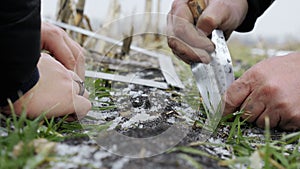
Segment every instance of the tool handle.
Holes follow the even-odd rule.
[[[203,11],[206,7],[204,0],[189,0],[188,3],[188,5],[192,13],[194,21],[194,25],[196,25],[199,18]]]

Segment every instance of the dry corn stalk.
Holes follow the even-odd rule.
[[[58,21],[60,21],[68,24],[72,24],[73,26],[73,22],[72,21],[74,20],[75,14],[76,10],[75,12],[74,0],[59,0],[58,3],[57,22]]]
[[[156,25],[155,23],[156,27],[157,28],[155,28],[157,33],[161,31],[159,29],[160,22],[160,18],[161,20],[160,15],[161,14],[159,14],[161,10],[161,0],[157,0],[157,10],[158,14],[156,20]],[[158,41],[162,40],[160,38],[161,36],[157,34],[155,36],[155,40]]]
[[[130,32],[130,33],[129,35],[125,35],[124,38],[122,47],[121,52],[121,57],[122,55],[121,59],[125,58],[123,57],[127,55],[128,55],[130,51],[130,47],[132,42],[134,29],[132,25]]]
[[[76,4],[74,0],[59,0],[58,6],[57,21],[59,21],[72,25],[77,26],[82,28],[91,30],[92,32],[92,27],[91,27],[89,18],[84,14],[85,0],[78,0],[78,2]],[[66,30],[74,40],[76,40],[78,43],[82,45],[86,39],[86,36],[84,35],[69,31],[70,30]]]
[[[104,26],[100,27],[100,31],[96,33],[103,35],[110,35],[115,33],[111,32],[115,30],[110,26],[112,21],[117,18],[120,17],[121,6],[118,0],[111,0],[111,1],[106,19],[103,23]],[[94,42],[89,41],[88,46],[89,44],[89,48],[93,48],[96,51],[102,54],[109,52],[104,50],[107,49],[107,45],[109,45],[105,42],[100,40],[94,40]],[[108,27],[105,25],[109,25]],[[113,36],[112,38],[114,38]]]
[[[143,23],[142,32],[146,33],[142,36],[142,41],[139,42],[139,46],[148,47],[155,49],[159,48],[166,42],[162,42],[161,36],[162,35],[158,33],[161,32],[160,27],[161,23],[160,16],[161,4],[161,0],[157,0],[156,2],[152,0],[145,0],[145,14],[144,16],[145,18]],[[152,8],[155,3],[157,4],[156,9],[154,9]],[[155,12],[159,14],[156,15],[150,14],[152,13],[150,12]],[[155,33],[157,34],[148,33],[151,32]]]
[[[151,41],[150,38],[151,34],[150,36],[148,33],[150,30],[152,26],[152,17],[151,19],[152,5],[153,1],[151,0],[145,0],[145,8],[144,13],[145,11],[144,20],[144,24],[142,26],[142,30],[140,31],[146,33],[142,35],[143,39],[142,44],[139,45],[143,46],[147,46],[147,44]]]
[[[76,14],[74,20],[74,25],[92,31],[92,29],[89,18],[84,14],[85,2],[87,1],[83,0],[78,0],[78,1],[76,5]],[[76,35],[73,35],[73,37],[77,39],[78,42],[82,45],[86,39],[87,37],[84,35],[76,33],[72,33]]]
[[[77,4],[76,5],[76,13],[74,21],[74,25],[77,26],[79,26],[82,22],[84,15],[85,0],[78,0]]]

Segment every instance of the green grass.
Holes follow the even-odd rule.
[[[47,119],[43,113],[38,117],[34,119],[27,118],[25,110],[19,117],[14,113],[12,103],[10,103],[12,112],[12,115],[4,115],[0,114],[1,131],[8,134],[0,137],[0,169],[35,169],[54,159],[55,159],[55,152],[53,152],[53,143],[79,138],[88,137],[85,131],[92,127],[94,132],[96,126],[101,130],[107,128],[107,124],[102,126],[88,125],[82,126],[79,121],[68,122],[65,120],[67,116],[59,118],[53,118]],[[106,97],[110,97],[110,86],[109,81],[98,79],[94,80],[89,78],[86,82],[88,86],[92,86],[91,99]],[[112,102],[106,107],[93,107],[94,110],[107,110],[114,109],[115,107]],[[39,140],[47,141],[41,151],[37,151],[37,147],[34,145],[41,141]]]
[[[213,132],[214,136],[221,134],[225,134],[223,142],[219,144],[207,142],[194,142],[184,146],[176,147],[168,152],[177,153],[180,158],[186,161],[194,168],[199,169],[203,168],[201,164],[196,160],[203,156],[217,161],[220,166],[225,166],[231,168],[240,168],[243,166],[248,169],[249,168],[279,169],[283,168],[288,169],[300,169],[300,132],[287,133],[283,132],[280,138],[274,139],[272,135],[272,131],[269,127],[266,118],[266,128],[260,138],[254,138],[246,135],[246,131],[254,126],[241,119],[242,111],[240,111],[222,118],[218,125],[218,129],[225,128],[229,128],[229,132],[225,133]],[[37,168],[50,161],[55,157],[55,153],[48,148],[43,151],[37,151],[37,149],[33,144],[36,140],[43,139],[48,140],[48,145],[54,142],[61,142],[68,139],[87,137],[83,132],[83,126],[78,122],[66,122],[64,117],[47,119],[42,115],[35,119],[27,119],[25,112],[22,115],[17,117],[14,113],[9,116],[0,115],[1,125],[1,130],[7,132],[7,136],[0,136],[0,169],[6,169]],[[250,52],[249,48],[237,45],[231,47],[231,51],[234,61],[241,60],[244,66],[236,75],[238,77],[251,66],[263,59],[265,56],[250,57]],[[110,97],[111,83],[105,80],[88,78],[86,81],[86,86],[93,86],[88,90],[92,92],[90,96],[91,99],[106,97]],[[184,98],[179,98],[187,101],[192,107],[204,112],[200,120],[195,122],[194,128],[201,128],[205,127],[204,123],[208,116],[205,111],[205,107],[199,107],[199,94],[196,88],[191,88]],[[206,152],[203,146],[210,147],[217,147],[229,151],[231,155],[229,159],[223,159],[216,155]],[[117,108],[113,102],[108,102],[106,107],[92,107],[95,111],[111,110]],[[106,129],[109,123],[102,126],[98,126],[100,130]],[[183,73],[178,73],[182,77],[188,77]],[[96,126],[85,126],[87,130]]]
[[[239,166],[246,166],[246,168],[250,168],[254,166],[261,166],[266,169],[286,168],[287,169],[296,169],[300,168],[300,132],[295,132],[287,134],[283,133],[281,138],[276,140],[272,138],[272,131],[269,127],[268,119],[266,119],[266,128],[262,138],[258,139],[245,135],[245,131],[253,126],[241,118],[243,111],[223,117],[219,123],[218,128],[222,128],[229,127],[229,131],[224,143],[219,144],[204,142],[195,142],[185,146],[176,147],[169,152],[177,152],[179,157],[186,161],[195,168],[202,168],[202,166],[195,157],[202,156],[216,160],[222,166],[226,166],[230,168],[239,168]],[[86,135],[82,133],[82,126],[77,122],[66,122],[65,117],[58,119],[52,118],[47,120],[43,115],[33,120],[27,118],[25,113],[18,117],[14,113],[10,116],[0,115],[1,122],[4,122],[6,127],[1,126],[3,130],[7,132],[8,136],[2,136],[0,140],[0,168],[12,168],[16,169],[20,168],[34,168],[50,161],[56,155],[49,149],[38,153],[32,142],[42,138],[46,139],[50,142],[60,142],[66,139],[70,139],[78,137],[85,137]],[[230,151],[231,155],[231,159],[222,159],[216,155],[211,154],[200,148],[204,146],[219,147]],[[203,127],[200,120],[193,127]],[[27,148],[16,151],[20,145]],[[100,92],[108,92],[106,88],[101,88]],[[104,125],[100,130],[105,129]],[[221,134],[217,132],[213,134]]]
[[[55,154],[53,150],[54,143],[62,141],[70,137],[74,138],[84,134],[75,133],[76,129],[80,130],[80,124],[77,122],[69,122],[69,123],[65,121],[66,116],[60,119],[55,118],[47,119],[43,113],[38,117],[34,119],[28,119],[25,111],[18,117],[14,112],[11,105],[12,115],[4,115],[0,114],[0,118],[1,122],[6,124],[3,126],[1,126],[2,130],[8,134],[4,136],[0,136],[0,169],[34,169],[41,165],[48,162]],[[43,148],[39,148],[40,145]]]
[[[220,144],[205,142],[194,142],[187,146],[175,147],[171,152],[180,152],[181,154],[185,154],[188,156],[183,156],[185,160],[197,167],[202,165],[196,161],[196,156],[204,156],[216,160],[220,166],[224,166],[236,169],[243,168],[252,169],[259,169],[259,167],[266,169],[300,169],[300,132],[295,132],[287,134],[283,133],[280,139],[272,139],[271,130],[269,127],[269,119],[266,117],[266,125],[261,139],[250,137],[245,134],[246,129],[253,127],[252,124],[248,124],[246,121],[241,119],[242,112],[238,112],[234,115],[229,115],[222,118],[218,128],[224,128],[229,125],[230,130],[225,142]],[[216,155],[209,154],[200,148],[204,146],[219,147],[230,151],[231,155],[231,159],[222,159]],[[233,119],[232,121],[228,121],[228,119]]]
[[[37,118],[34,120],[28,120],[24,112],[19,118],[13,113],[11,117],[6,118],[3,116],[1,116],[2,120],[5,120],[6,124],[6,130],[8,134],[7,136],[1,137],[0,142],[0,148],[1,152],[0,161],[0,168],[6,168],[10,169],[17,168],[15,169],[22,168],[33,168],[36,166],[29,166],[28,161],[32,161],[36,157],[35,150],[31,142],[39,137],[38,129],[41,125],[41,118]],[[21,146],[20,150],[18,150],[18,146]],[[25,146],[27,148],[21,148]]]
[[[210,158],[216,161],[219,165],[235,169],[245,168],[246,169],[300,169],[300,131],[287,134],[283,131],[280,139],[272,139],[272,131],[271,133],[269,118],[266,116],[265,123],[264,133],[258,134],[262,137],[254,137],[246,134],[247,130],[256,127],[251,123],[247,123],[247,119],[243,119],[241,118],[244,112],[242,110],[222,117],[215,132],[211,137],[226,140],[221,143],[211,143],[207,140],[206,142],[203,141],[190,143],[189,145],[183,146],[178,146],[171,149],[169,153],[175,152],[179,153],[179,157],[187,161],[192,167],[197,169],[202,167],[201,163],[197,161],[197,157],[203,157]],[[211,154],[205,151],[205,147],[209,147],[220,148],[224,150],[228,150],[231,154],[229,159],[220,158],[220,154]],[[198,128],[205,129],[204,120],[196,120],[193,129]],[[204,117],[208,117],[208,111],[203,103],[203,112]],[[225,130],[217,131],[217,130],[229,127],[229,132],[219,133]]]

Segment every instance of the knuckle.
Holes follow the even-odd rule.
[[[174,27],[174,31],[173,29],[175,35],[180,35],[185,34],[185,24],[179,23],[175,26],[177,27]]]
[[[228,94],[227,100],[228,98],[230,102],[231,100],[233,104],[237,104],[240,99],[239,97],[235,97],[238,95],[236,95],[237,93],[248,92],[250,90],[250,86],[248,82],[242,79],[239,79],[235,81],[236,82],[232,84],[229,88],[226,93],[227,96]]]
[[[64,32],[63,31],[61,28],[53,28],[50,32],[51,35],[55,37],[60,36],[62,36]]]
[[[225,96],[227,96],[225,98],[226,106],[232,107],[236,107],[237,105],[237,101],[234,96],[234,93],[232,91],[228,91]]]
[[[275,127],[272,125],[275,124],[274,122],[275,120],[276,119],[271,119],[269,115],[262,115],[256,120],[255,124],[260,128],[265,128],[266,126],[266,121],[268,117],[269,119],[269,123],[268,124],[270,128],[271,128]],[[273,124],[270,122],[273,120]]]
[[[76,62],[75,58],[72,58],[72,57],[68,60],[68,64],[73,68],[75,67],[76,63]]]
[[[85,61],[85,57],[86,58],[84,54],[83,53],[79,53],[77,57],[77,62],[82,63],[86,62]]]
[[[250,80],[257,81],[259,78],[260,80],[261,75],[261,71],[254,66],[255,67],[253,67],[246,71],[242,77],[246,78]]]
[[[217,26],[218,28],[218,25],[215,19],[215,18],[212,17],[208,15],[204,15],[201,19],[203,24],[205,24],[205,28],[210,29],[211,29],[211,30],[216,28]]]
[[[256,125],[260,128],[265,128],[265,120],[257,120],[256,123]]]
[[[290,110],[289,106],[290,108],[289,104],[290,106],[289,101],[285,100],[282,100],[278,103],[277,104],[276,109],[281,110],[285,112],[289,112],[289,108]]]
[[[169,47],[173,48],[171,49],[176,49],[177,45],[176,39],[173,37],[168,37],[168,40],[167,40]]]
[[[272,83],[268,83],[264,85],[261,90],[262,95],[266,96],[270,98],[271,97],[276,97],[278,95],[280,88],[281,87],[276,84]]]
[[[300,121],[300,112],[298,111],[294,112],[289,112],[284,114],[284,115],[285,116],[281,115],[281,120],[279,124],[279,127],[282,129],[290,131],[299,130],[300,128],[299,119]]]
[[[174,0],[171,6],[171,11],[175,11],[176,11],[178,7],[180,7],[181,2],[178,0]],[[173,12],[171,12],[171,13],[172,13]]]
[[[53,26],[52,29],[52,31],[59,33],[63,32],[63,29],[57,26]]]

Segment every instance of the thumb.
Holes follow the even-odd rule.
[[[198,20],[197,24],[197,28],[198,28],[203,31],[206,35],[207,36],[211,35],[211,34],[213,30],[221,27],[222,22],[227,19],[229,14],[227,9],[219,5],[222,3],[211,3],[209,4],[208,4],[204,11],[202,13]]]
[[[76,95],[74,99],[74,104],[75,112],[77,116],[77,120],[78,118],[79,120],[85,117],[87,113],[88,113],[90,109],[91,110],[92,105],[90,101],[87,99],[83,97],[78,96]]]

